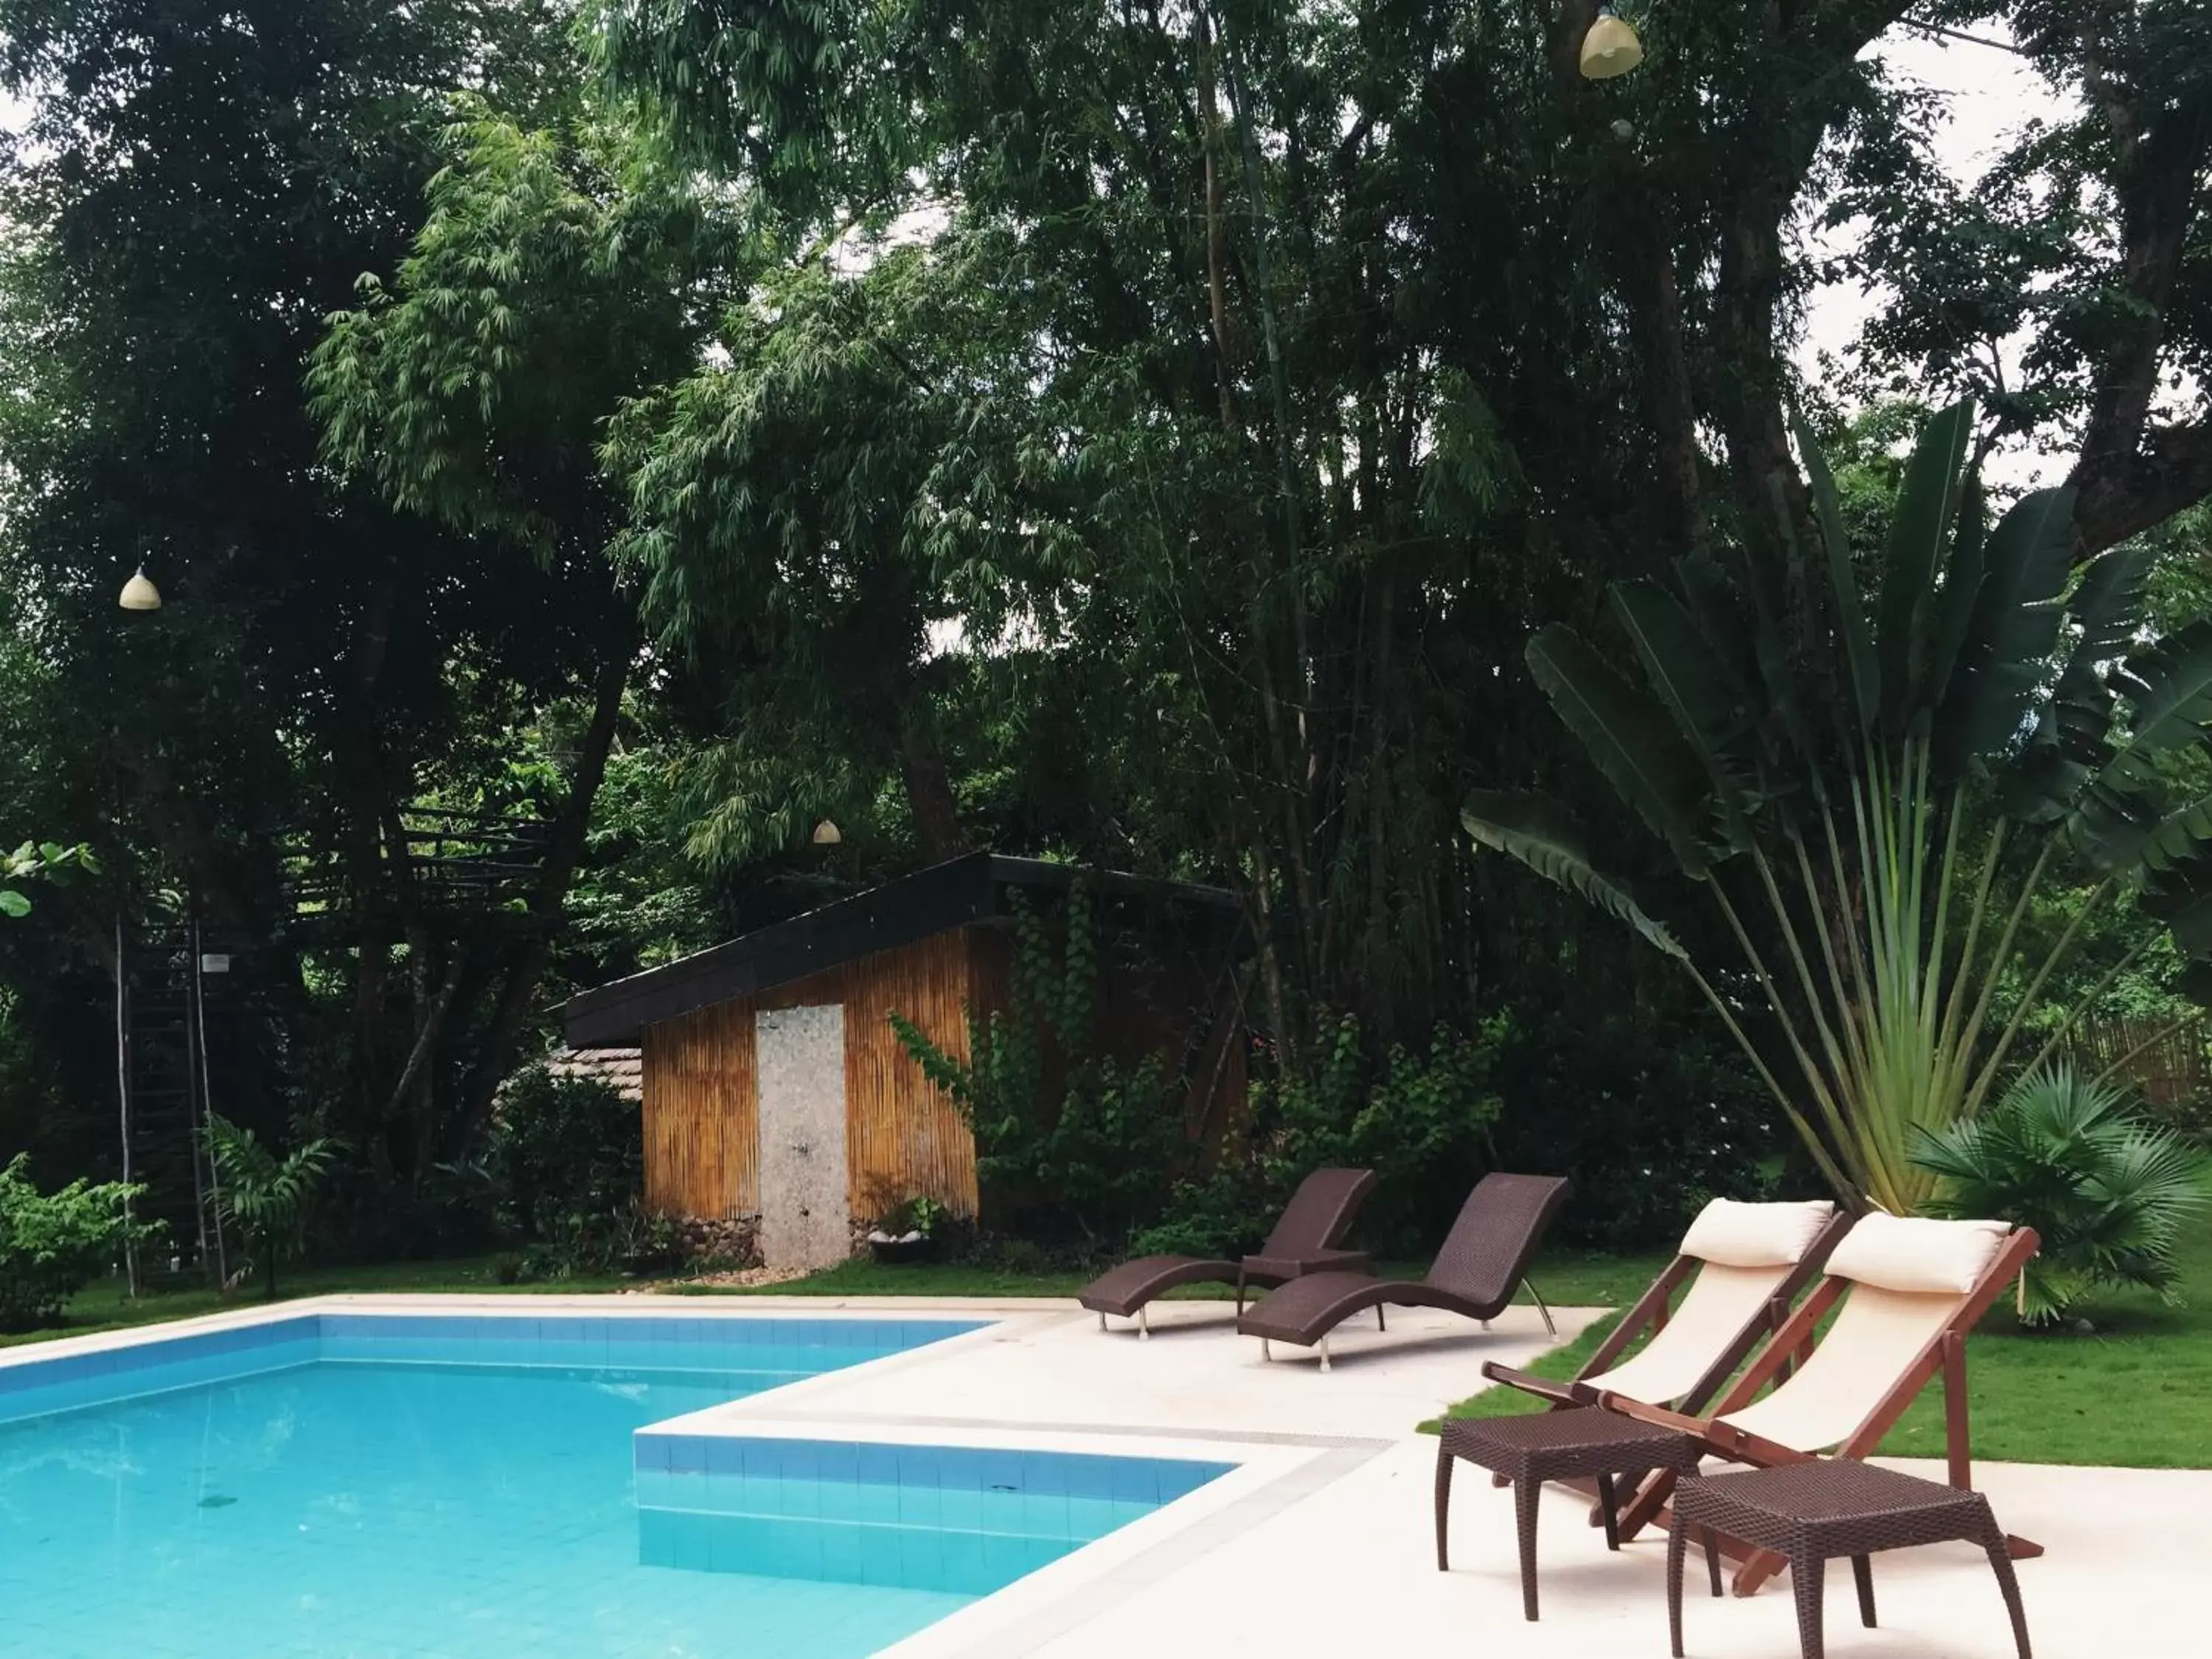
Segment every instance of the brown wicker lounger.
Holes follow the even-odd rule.
[[[1150,1335],[1146,1304],[1170,1288],[1191,1283],[1235,1283],[1237,1309],[1242,1313],[1248,1285],[1279,1285],[1316,1272],[1365,1268],[1370,1263],[1366,1253],[1336,1248],[1376,1182],[1374,1172],[1366,1170],[1322,1169],[1308,1176],[1293,1194],[1259,1252],[1237,1261],[1165,1255],[1139,1258],[1114,1267],[1077,1293],[1081,1304],[1098,1313],[1103,1330],[1108,1315],[1139,1319],[1139,1338]]]
[[[1386,1305],[1439,1308],[1486,1322],[1508,1306],[1526,1282],[1526,1267],[1569,1186],[1564,1178],[1492,1173],[1482,1179],[1471,1193],[1425,1279],[1388,1281],[1366,1273],[1326,1272],[1299,1278],[1267,1295],[1239,1317],[1239,1333],[1261,1338],[1263,1358],[1273,1340],[1321,1348],[1322,1370],[1329,1369],[1328,1333],[1354,1313]],[[1548,1328],[1555,1328],[1540,1296],[1528,1286]]]

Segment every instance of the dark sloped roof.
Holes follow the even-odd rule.
[[[1102,896],[1197,907],[1234,919],[1237,897],[1225,889],[1103,872],[1042,860],[980,853],[953,860],[687,957],[575,995],[562,1009],[568,1044],[574,1049],[638,1043],[645,1027],[712,1004],[759,993],[869,954],[1011,914],[1011,894],[1024,890],[1065,892],[1079,880]]]

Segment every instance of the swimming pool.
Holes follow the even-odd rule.
[[[239,1655],[763,1656],[830,1659],[870,1654],[1224,1472],[1225,1464],[817,1439],[773,1439],[658,1424],[788,1382],[903,1352],[977,1328],[952,1320],[414,1316],[323,1312],[0,1370],[0,1647],[46,1659],[238,1659]]]

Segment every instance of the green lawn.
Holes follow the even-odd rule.
[[[2182,1254],[2182,1307],[2166,1306],[2145,1292],[2105,1293],[2083,1310],[2096,1326],[2094,1334],[2024,1335],[2001,1306],[1968,1342],[1973,1450],[1977,1457],[1995,1460],[2154,1468],[2212,1468],[2212,1226],[2200,1226]],[[1925,1391],[1881,1448],[1890,1455],[1935,1457],[1943,1455],[1941,1386]],[[1453,1416],[1487,1416],[1541,1409],[1541,1403],[1508,1389],[1492,1388],[1453,1407]],[[1609,1320],[1529,1368],[1543,1376],[1569,1376],[1601,1340]]]
[[[2184,1251],[2181,1308],[2134,1292],[2103,1296],[2088,1312],[2098,1328],[2093,1335],[2023,1336],[2000,1308],[1969,1343],[1975,1453],[1984,1459],[2152,1467],[2212,1468],[2212,1224],[2199,1228]],[[1085,1278],[1075,1272],[1028,1273],[963,1265],[885,1267],[857,1261],[799,1281],[757,1288],[678,1287],[697,1295],[1064,1297]],[[618,1288],[611,1279],[501,1286],[495,1256],[295,1272],[283,1279],[284,1298],[346,1291],[586,1293]],[[0,1340],[0,1346],[151,1323],[258,1303],[258,1288],[228,1303],[205,1290],[179,1290],[128,1299],[118,1281],[105,1281],[76,1297],[64,1328]],[[1665,1258],[1556,1251],[1543,1256],[1531,1277],[1554,1305],[1625,1305],[1657,1273]],[[1897,1455],[1941,1455],[1941,1389],[1929,1390],[1883,1447]],[[1602,1338],[1603,1321],[1577,1340],[1542,1358],[1532,1369],[1550,1376],[1569,1376]],[[1538,1403],[1510,1390],[1491,1389],[1453,1407],[1452,1415],[1488,1415],[1531,1409]],[[1213,1286],[1193,1286],[1175,1295],[1218,1297]],[[1385,1264],[1385,1272],[1417,1273],[1415,1265]]]

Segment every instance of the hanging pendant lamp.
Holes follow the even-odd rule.
[[[1586,33],[1579,54],[1579,69],[1584,78],[1595,81],[1614,78],[1632,71],[1642,62],[1644,54],[1640,40],[1632,25],[1608,10],[1601,13]]]
[[[122,587],[118,602],[121,609],[132,611],[154,611],[161,608],[162,599],[157,586],[148,577],[142,564]]]

